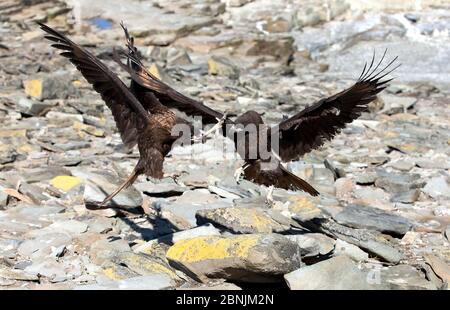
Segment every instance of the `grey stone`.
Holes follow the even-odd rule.
[[[239,68],[228,59],[224,57],[214,56],[212,56],[208,61],[208,73],[212,75],[214,75],[225,76],[233,79],[237,79],[239,76]]]
[[[3,188],[0,184],[0,210],[6,207],[8,199],[8,195],[4,192],[3,193]]]
[[[210,185],[209,187],[208,185],[208,190],[212,193],[213,193],[225,198],[234,199],[242,198],[242,197],[238,195],[228,191],[222,188]]]
[[[77,235],[86,232],[89,226],[85,223],[77,220],[67,220],[65,221],[59,221],[54,223],[47,227],[50,229],[52,229],[56,231],[60,231],[66,232],[70,234]]]
[[[83,179],[86,181],[84,193],[84,200],[87,202],[101,202],[107,195],[115,190],[119,186],[121,181],[119,177],[115,176],[111,173],[104,171],[103,172],[97,171],[89,171],[77,169],[72,170],[72,175]],[[119,206],[126,209],[133,209],[142,205],[142,195],[131,186],[128,188],[123,190],[113,198],[111,206]]]
[[[315,233],[306,233],[308,234],[296,235],[286,235],[286,239],[287,238],[294,242],[298,244],[302,251],[302,256],[307,257],[312,257],[320,255],[326,255],[332,252],[335,246],[335,240],[323,234]]]
[[[23,177],[24,181],[25,181],[30,184],[37,182],[50,180],[55,177],[61,175],[71,175],[70,171],[67,169],[62,167],[54,166],[49,166],[51,167],[41,168],[33,168],[27,169],[21,173],[21,177]]]
[[[81,285],[74,288],[76,290],[158,290],[169,289],[175,286],[175,284],[171,278],[165,274],[161,274],[155,273],[156,274],[135,277],[127,279],[116,281],[112,281],[101,284],[95,284]]]
[[[385,105],[385,106],[381,112],[386,114],[407,113],[407,110],[411,108],[417,101],[417,98],[411,97],[402,97],[395,95],[384,94],[381,97]]]
[[[367,277],[365,273],[361,271],[351,259],[344,255],[342,255],[318,263],[310,266],[306,266],[287,274],[284,277],[290,289],[295,290],[313,290],[317,289],[332,290],[346,289],[347,290],[370,289],[370,286],[367,281]]]
[[[420,181],[420,175],[416,174],[406,174],[390,173],[380,170],[377,171],[378,177],[375,183],[376,186],[382,188],[388,192],[393,193],[397,193],[410,190],[414,188],[418,188],[422,186],[422,184]]]
[[[386,261],[394,263],[398,263],[403,258],[403,254],[398,250],[398,246],[390,236],[384,235],[378,232],[365,229],[356,229],[341,225],[332,220],[321,217],[318,217],[306,220],[302,220],[294,216],[293,218],[300,223],[301,226],[310,230],[310,231],[323,233],[337,239],[340,239],[357,246],[369,253],[374,254]]]
[[[96,241],[90,244],[89,245],[90,249],[89,253],[91,258],[93,262],[100,265],[106,261],[110,260],[117,255],[117,253],[123,252],[127,252],[131,251],[129,244],[124,240],[119,238],[115,240],[111,239],[102,238],[102,239]]]
[[[160,203],[156,202],[152,205],[163,212],[162,216],[166,217],[164,212],[168,212],[181,220],[190,228],[195,227],[197,221],[195,216],[198,211],[206,209],[212,209],[226,207],[230,207],[233,203],[224,201],[218,201],[217,196],[213,195],[208,192],[201,190],[191,190],[183,193],[175,202],[171,203],[163,202]]]
[[[200,225],[208,222],[220,227],[226,228],[226,229],[235,233],[268,233],[277,232],[275,233],[285,232],[290,230],[289,219],[287,219],[285,224],[275,220],[271,217],[270,213],[263,209],[259,208],[244,208],[229,207],[225,208],[199,210],[196,214],[197,223]]]
[[[185,50],[176,50],[172,52],[169,50],[167,57],[168,57],[167,61],[167,65],[172,67],[188,65],[192,64],[192,62],[188,54]]]
[[[41,116],[48,112],[54,105],[53,103],[40,102],[30,99],[23,97],[19,99],[17,103],[17,107],[18,111],[24,114],[32,116]]]
[[[381,285],[387,285],[389,289],[418,290],[418,289],[435,290],[436,286],[431,282],[425,279],[425,275],[421,273],[413,267],[408,265],[399,265],[381,269],[380,275],[381,281]],[[374,284],[375,288],[378,287]]]
[[[428,181],[423,189],[423,192],[434,198],[438,198],[439,196],[450,197],[450,187],[449,183],[446,178],[447,177],[441,176],[439,177],[435,177]]]
[[[156,273],[164,274],[170,277],[174,280],[179,279],[175,272],[168,264],[168,263],[161,258],[157,257],[153,257],[145,254],[139,253],[128,252],[117,252],[110,260],[115,263],[120,265],[125,266],[134,272],[140,275],[152,275]]]
[[[51,254],[54,248],[61,246],[66,246],[70,244],[72,240],[70,236],[66,233],[54,232],[52,233],[45,233],[39,236],[34,239],[30,239],[25,241],[21,243],[18,249],[18,253],[24,256],[33,258],[37,258],[44,257]]]
[[[416,164],[420,167],[426,169],[449,169],[450,167],[450,162],[447,157],[448,156],[439,155],[438,156],[434,156],[430,158],[420,158],[415,160]]]
[[[413,168],[415,167],[415,162],[411,161],[403,160],[398,160],[400,161],[391,162],[389,165],[395,169],[397,170],[404,171],[409,171]]]
[[[25,195],[31,198],[32,200],[33,201],[37,203],[41,203],[49,199],[49,197],[45,195],[44,194],[44,190],[40,187],[36,185],[24,183],[21,183],[20,188],[20,192]]]
[[[349,205],[333,217],[338,223],[355,228],[360,228],[373,229],[385,233],[399,235],[403,235],[412,228],[412,224],[406,218],[393,214],[391,214],[383,210],[371,207],[359,205]]]
[[[149,183],[138,183],[134,185],[136,189],[145,193],[151,196],[160,197],[165,197],[176,196],[180,195],[190,189],[187,187],[181,186],[173,182],[169,182],[153,183],[147,182]]]
[[[420,195],[420,190],[416,189],[413,189],[406,192],[403,192],[392,195],[391,200],[392,202],[409,203],[413,203],[417,201]]]
[[[364,185],[373,184],[377,178],[377,174],[375,173],[368,172],[366,173],[358,174],[355,179],[357,184]]]
[[[25,271],[29,273],[39,274],[39,275],[47,278],[53,282],[61,282],[66,280],[72,278],[70,274],[67,271],[63,263],[58,262],[52,258],[47,259],[35,262],[29,266],[25,268]]]
[[[372,201],[376,200],[383,201],[388,201],[389,199],[389,194],[384,191],[384,190],[380,188],[371,187],[363,186],[365,187],[360,187],[355,189],[354,192],[354,197],[362,199],[366,201]]]
[[[174,234],[165,235],[156,239],[151,240],[145,243],[140,245],[133,250],[136,252],[143,252],[159,243],[164,243],[172,245],[174,243],[178,241],[192,238],[202,236],[210,236],[221,235],[220,230],[216,228],[210,224],[206,224],[201,226],[186,230],[173,233]]]
[[[335,255],[333,256],[345,255],[357,262],[366,261],[369,259],[369,255],[358,247],[354,245],[339,239],[336,242],[333,254]]]
[[[67,98],[70,96],[74,96],[78,94],[78,89],[75,88],[71,82],[71,78],[68,72],[64,71],[59,71],[51,73],[53,75],[46,75],[39,78],[34,76],[34,78],[39,80],[41,85],[41,90],[36,98],[37,100],[54,99],[60,98],[62,99]],[[25,81],[24,84],[27,93],[27,85],[28,81]]]
[[[228,0],[228,5],[232,7],[239,7],[244,5],[245,4],[252,2],[254,0],[230,0],[229,2]]]
[[[97,217],[89,221],[88,227],[89,225],[89,231],[92,232],[103,234],[107,233],[115,229],[116,221],[116,219],[114,219],[103,217]]]
[[[26,281],[36,281],[40,280],[36,273],[32,273],[17,269],[12,269],[8,267],[1,265],[0,266],[0,278],[13,280]]]

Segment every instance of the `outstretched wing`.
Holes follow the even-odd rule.
[[[217,122],[217,120],[222,118],[223,114],[210,108],[202,103],[186,96],[182,94],[163,82],[146,70],[138,56],[133,37],[130,36],[125,26],[121,24],[126,36],[128,50],[127,61],[127,65],[123,64],[117,54],[115,54],[114,60],[125,70],[130,74],[132,80],[149,91],[153,91],[162,104],[170,108],[174,108],[191,116],[202,116],[203,124],[212,124]]]
[[[278,129],[280,134],[279,153],[280,158],[284,161],[296,160],[306,153],[320,146],[326,141],[331,139],[343,129],[348,124],[360,116],[363,111],[367,110],[369,103],[375,99],[377,94],[387,87],[387,83],[393,79],[383,80],[383,78],[397,68],[398,66],[387,72],[386,71],[395,61],[397,57],[392,60],[388,65],[378,72],[376,72],[383,60],[386,52],[373,70],[375,53],[370,64],[366,71],[367,64],[365,65],[362,73],[357,82],[351,87],[337,94],[319,101],[290,118],[282,121],[278,126],[271,129],[273,131]]]
[[[59,32],[42,23],[38,23],[42,29],[48,34],[44,37],[53,42],[52,47],[62,50],[61,55],[69,59],[76,67],[86,79],[100,95],[112,112],[114,118],[124,144],[130,147],[136,145],[139,129],[147,122],[149,122],[149,112],[145,110],[138,100],[129,90],[125,84],[96,57],[89,52],[78,45]]]

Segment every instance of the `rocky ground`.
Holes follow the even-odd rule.
[[[165,1],[68,1],[7,0],[0,3],[0,287],[7,289],[106,289],[110,288],[165,289],[239,289],[266,283],[293,289],[337,288],[352,289],[446,289],[450,276],[450,177],[449,173],[450,11],[445,1],[384,1],[372,8],[358,0],[300,1],[239,0]],[[234,182],[233,172],[242,162],[232,152],[222,153],[228,142],[217,136],[190,148],[176,147],[164,164],[167,177],[159,182],[140,177],[134,186],[116,196],[114,208],[94,212],[85,208],[85,200],[101,200],[130,173],[139,156],[136,149],[129,151],[123,146],[109,110],[73,66],[51,48],[33,21],[43,21],[69,34],[100,57],[126,80],[126,76],[110,59],[112,48],[125,46],[119,20],[126,22],[149,69],[163,80],[216,109],[235,115],[251,108],[264,113],[264,118],[272,124],[321,98],[351,85],[375,50],[380,57],[386,47],[389,60],[397,54],[402,65],[392,76],[397,77],[363,116],[326,145],[287,167],[314,185],[322,194],[316,199],[304,193],[275,189],[273,204],[266,203],[267,188],[246,181]],[[180,175],[175,181],[169,176]]]

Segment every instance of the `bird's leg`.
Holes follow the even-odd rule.
[[[273,196],[274,186],[272,185],[270,185],[268,189],[268,191],[266,197],[266,201],[269,205],[273,205],[274,201]]]
[[[204,139],[212,133],[214,132],[218,132],[218,131],[222,126],[227,117],[227,113],[224,113],[223,117],[220,119],[216,118],[217,122],[218,121],[215,125],[205,132],[201,131],[200,136],[198,137],[193,137],[192,140],[195,141],[204,141]]]
[[[242,166],[236,169],[234,173],[234,177],[237,183],[240,179],[242,174],[244,173],[245,169],[247,169],[248,168],[250,164],[247,163]]]
[[[132,184],[133,184],[139,175],[138,170],[135,168],[129,177],[114,191],[109,195],[101,202],[99,206],[104,207],[105,207],[107,203],[115,197],[122,189],[127,188]]]

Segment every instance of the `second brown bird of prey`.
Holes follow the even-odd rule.
[[[100,205],[106,205],[120,190],[131,185],[139,175],[144,174],[156,178],[163,178],[163,159],[169,152],[173,144],[181,136],[172,134],[172,127],[181,124],[192,127],[189,122],[175,115],[171,108],[181,111],[190,116],[202,116],[203,125],[214,124],[221,126],[224,135],[233,140],[237,151],[246,163],[242,168],[245,179],[264,185],[296,190],[303,190],[314,196],[319,194],[312,186],[286,169],[281,163],[298,159],[306,153],[321,146],[324,142],[331,139],[349,123],[360,116],[363,111],[367,110],[368,104],[375,99],[377,94],[385,88],[390,80],[382,80],[385,76],[394,70],[386,71],[397,58],[378,71],[386,52],[376,66],[374,55],[369,66],[365,66],[357,82],[349,88],[333,96],[320,100],[291,117],[272,127],[265,125],[260,115],[254,111],[247,111],[233,121],[227,117],[203,104],[180,93],[161,81],[145,69],[139,57],[132,38],[124,26],[128,50],[126,66],[116,59],[130,75],[132,80],[129,88],[102,62],[92,54],[69,39],[61,33],[39,22],[40,28],[47,33],[46,38],[53,42],[52,47],[62,50],[61,55],[69,59],[99,94],[111,110],[124,144],[131,147],[137,144],[140,155],[138,162],[132,173],[122,185],[107,197]],[[256,139],[250,138],[245,130],[241,135],[242,128],[253,124],[256,129]],[[268,139],[260,140],[261,135]]]

